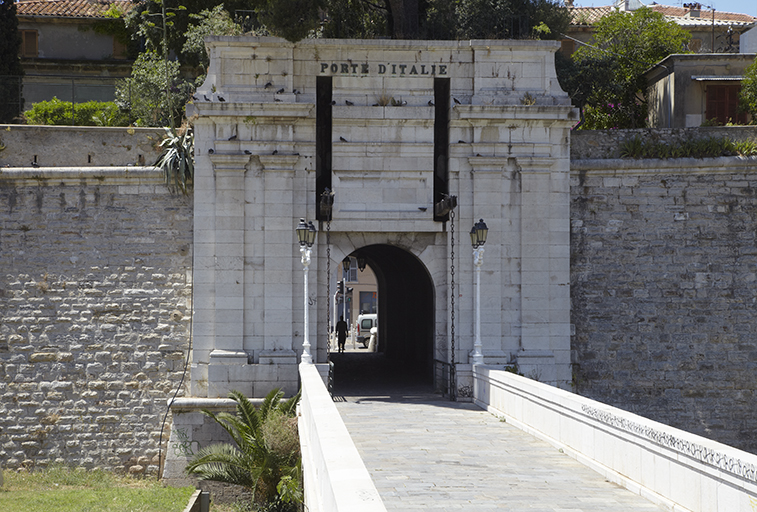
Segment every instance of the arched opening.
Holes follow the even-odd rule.
[[[376,276],[378,288],[378,349],[376,353],[366,354],[331,354],[335,367],[335,388],[340,393],[356,388],[381,388],[411,385],[431,385],[433,375],[434,319],[434,287],[427,269],[414,255],[398,247],[380,244],[360,248],[351,254],[365,259]]]

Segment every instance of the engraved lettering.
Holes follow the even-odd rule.
[[[407,65],[401,64],[399,66],[401,71],[400,74],[400,75],[404,75],[405,74],[405,70],[407,67]]]
[[[322,63],[321,66],[321,73],[323,73],[327,68],[328,70],[329,64],[327,63]]]
[[[351,63],[350,65],[352,69],[352,74],[357,73],[357,70],[358,64]]]
[[[415,65],[413,65],[409,73],[410,74],[412,75],[413,74],[417,75],[418,73],[416,69]]]
[[[446,75],[447,73],[447,65],[440,65],[439,68],[439,74],[442,75]]]
[[[344,75],[345,74],[349,73],[349,68],[348,64],[344,63],[342,63],[341,66],[341,71]]]
[[[363,63],[361,69],[361,73],[366,74],[370,73],[369,72],[369,64],[367,63]]]
[[[425,70],[425,65],[421,65],[421,75],[426,75],[430,74]]]
[[[396,74],[396,64],[392,64],[392,74]]]
[[[434,75],[435,75],[436,68],[435,64],[431,66],[431,74]]]
[[[332,73],[337,73],[339,68],[338,69],[338,65],[336,63],[332,63],[330,68]]]
[[[383,64],[379,64],[378,69],[378,73],[381,74],[385,74],[386,70],[386,66]]]

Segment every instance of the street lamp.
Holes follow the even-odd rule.
[[[480,335],[480,271],[483,263],[484,245],[486,241],[488,232],[488,228],[481,218],[472,228],[470,233],[473,250],[474,265],[476,270],[476,305],[475,303],[476,315],[475,332],[474,351],[472,356],[473,364],[483,364],[484,360],[482,350],[482,345]]]
[[[343,307],[342,305],[343,312],[343,316],[346,321],[347,315],[347,282],[349,278],[349,274],[351,266],[351,260],[349,255],[342,260],[343,270],[344,270],[343,277],[343,290],[342,297]]]
[[[313,359],[310,353],[309,330],[309,317],[308,276],[312,246],[315,240],[316,230],[311,221],[305,224],[305,219],[300,219],[300,222],[296,229],[297,236],[300,246],[301,256],[304,272],[304,330],[303,353],[301,358],[301,362],[306,363],[313,363]]]
[[[366,266],[366,262],[365,257],[359,256],[357,258],[357,263],[358,269],[362,272],[365,270]]]

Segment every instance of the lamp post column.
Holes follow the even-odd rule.
[[[313,359],[310,350],[311,345],[309,341],[309,302],[308,281],[309,267],[311,260],[311,249],[315,239],[316,231],[311,221],[306,224],[305,219],[300,219],[300,222],[296,229],[298,241],[300,245],[301,257],[304,273],[304,308],[303,351],[301,359],[302,363],[313,364]]]
[[[311,248],[303,245],[300,247],[301,255],[301,260],[303,265],[304,275],[304,332],[303,351],[301,359],[301,362],[306,363],[314,363],[310,352],[311,345],[309,341],[309,296],[308,285],[309,267],[311,259]]]
[[[482,344],[480,334],[480,273],[483,260],[484,248],[480,246],[473,250],[474,263],[476,274],[476,298],[475,307],[476,311],[475,326],[474,352],[472,357],[474,366],[476,364],[483,364],[484,360],[482,350]]]
[[[483,263],[484,245],[487,239],[488,228],[482,218],[479,222],[475,223],[470,232],[476,276],[475,320],[475,329],[474,350],[471,356],[473,365],[479,365],[484,363],[484,357],[482,351],[482,345],[480,333],[480,275],[481,267]]]

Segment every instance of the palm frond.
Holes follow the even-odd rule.
[[[154,165],[163,170],[166,184],[173,185],[187,195],[192,187],[194,175],[194,153],[192,128],[187,126],[182,134],[165,127],[166,133],[159,146],[163,151]]]
[[[279,405],[279,409],[285,414],[289,416],[294,416],[296,413],[296,408],[299,401],[301,397],[301,388],[297,394],[292,397]]]
[[[285,394],[278,388],[274,388],[276,389],[271,390],[265,398],[260,408],[260,415],[263,420],[266,418],[271,410],[277,408],[279,402],[281,398]]]

